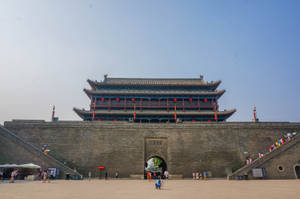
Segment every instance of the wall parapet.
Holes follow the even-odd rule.
[[[4,122],[4,126],[8,128],[21,127],[19,126],[30,127],[37,127],[58,128],[62,127],[74,128],[90,127],[99,128],[128,128],[139,129],[143,128],[148,129],[157,129],[164,128],[168,129],[193,128],[215,128],[213,129],[222,128],[220,129],[228,128],[237,129],[244,128],[242,129],[249,128],[253,129],[257,128],[259,129],[262,128],[266,129],[267,128],[289,128],[291,129],[296,128],[300,128],[300,123],[284,122],[256,122],[258,123],[250,122],[223,122],[213,123],[207,122],[195,123],[191,122],[177,123],[139,123],[117,122],[109,122],[87,121],[66,121],[48,122],[41,120],[13,120]]]

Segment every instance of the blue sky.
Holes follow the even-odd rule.
[[[219,101],[221,109],[238,109],[229,121],[251,121],[253,105],[257,106],[258,117],[263,121],[283,121],[300,122],[300,77],[300,0],[228,0],[210,1],[192,0],[185,1],[167,0],[111,0],[103,1],[89,0],[15,1],[0,0],[0,89],[1,93],[0,110],[0,123],[13,119],[50,119],[52,103],[56,105],[57,113],[61,120],[81,120],[72,110],[73,107],[88,108],[89,98],[83,93],[82,88],[89,88],[86,79],[102,80],[105,73],[111,77],[196,78],[203,74],[206,81],[223,80],[220,88],[227,91]]]

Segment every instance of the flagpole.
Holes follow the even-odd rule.
[[[217,122],[218,121],[217,114],[216,105],[214,105],[215,117],[215,121]]]
[[[177,123],[177,119],[176,108],[176,104],[174,107],[175,112],[174,113],[174,118],[176,123]]]
[[[96,102],[96,98],[94,99],[93,108],[93,116],[92,120],[94,121],[95,120],[95,116]]]
[[[254,106],[253,115],[254,113],[254,122],[256,122],[256,106]]]
[[[134,103],[134,120],[133,121],[137,120],[136,119],[136,105]]]
[[[55,105],[53,105],[52,116],[51,120],[53,121],[55,116]]]

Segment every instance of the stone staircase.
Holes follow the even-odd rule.
[[[237,178],[239,176],[248,175],[254,168],[258,168],[263,164],[269,160],[273,158],[278,155],[284,151],[288,150],[290,148],[300,142],[300,134],[296,134],[298,135],[293,136],[289,142],[287,142],[279,147],[270,152],[266,153],[263,157],[255,159],[252,163],[244,166],[234,172],[228,176],[228,179],[232,180]]]
[[[65,165],[61,162],[52,156],[48,154],[49,155],[45,155],[40,149],[29,143],[25,141],[21,138],[9,130],[4,127],[4,126],[0,124],[0,138],[3,137],[7,139],[17,145],[21,147],[26,151],[30,153],[34,158],[30,159],[28,159],[28,162],[23,162],[26,163],[32,162],[39,165],[43,168],[52,167],[59,168],[61,173],[60,177],[64,179],[67,173],[71,176],[79,176],[80,179],[82,175]],[[11,149],[6,149],[9,150],[13,150]],[[8,150],[7,153],[9,152]]]

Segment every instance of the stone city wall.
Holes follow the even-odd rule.
[[[21,137],[17,136],[13,133],[6,129],[0,124],[0,164],[18,164],[33,163],[41,166],[41,169],[51,168],[57,168],[60,170],[58,178],[65,178],[67,173],[73,175],[81,176],[76,172],[62,163],[58,161],[50,155],[45,155],[40,149],[29,143],[25,141]]]
[[[178,175],[183,174],[184,177],[191,177],[192,172],[201,171],[210,171],[213,177],[225,177],[230,170],[235,170],[244,165],[246,152],[252,156],[257,156],[258,152],[263,150],[280,137],[289,132],[297,131],[300,132],[300,123],[276,122],[261,122],[257,123],[239,122],[201,123],[155,124],[140,123],[73,121],[64,121],[54,122],[13,120],[12,122],[5,122],[5,127],[35,146],[40,148],[45,144],[49,145],[51,151],[50,154],[71,168],[76,168],[82,175],[87,175],[88,171],[92,171],[94,176],[104,175],[96,168],[101,165],[112,175],[115,171],[119,171],[121,177],[127,177],[134,174],[144,175],[144,165],[147,159],[154,156],[159,156],[165,160],[169,173]],[[287,159],[299,159],[298,153],[293,153]],[[20,155],[23,151],[19,151]]]

